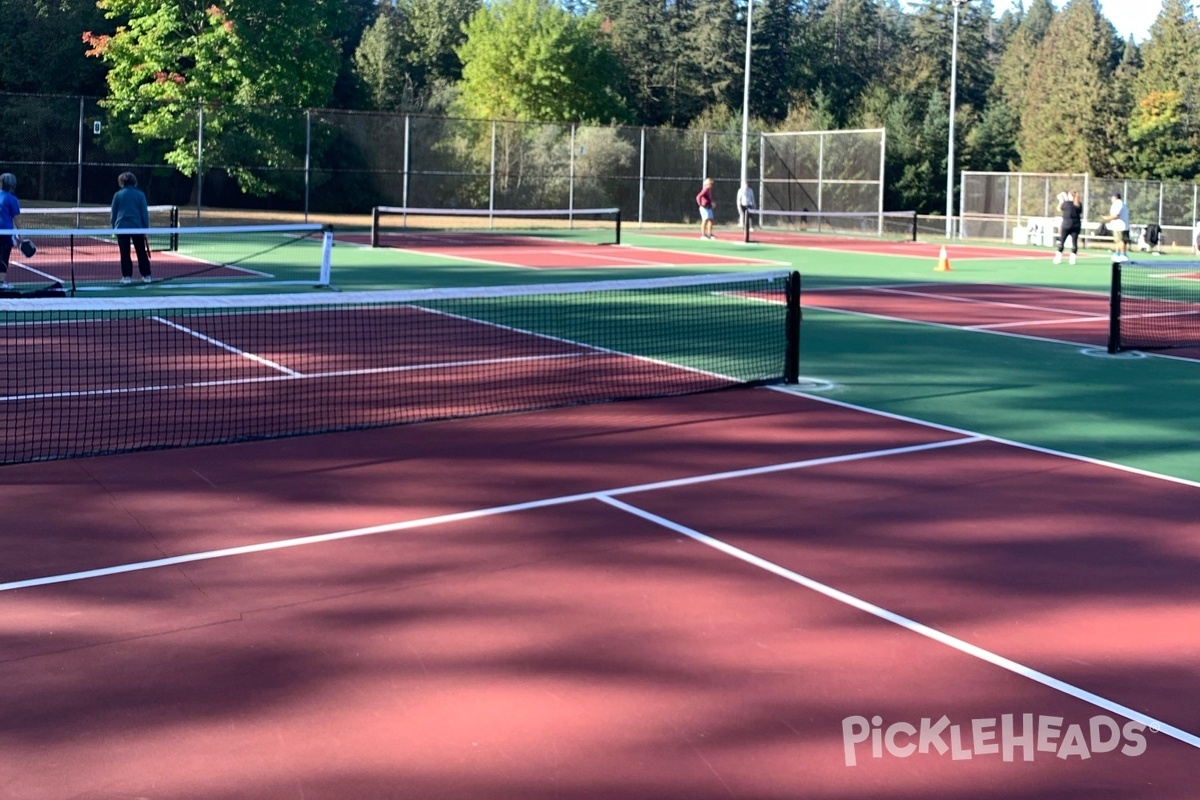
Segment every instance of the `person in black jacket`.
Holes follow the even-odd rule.
[[[1060,235],[1053,263],[1060,264],[1062,260],[1062,255],[1068,236],[1072,240],[1069,264],[1074,265],[1076,261],[1079,238],[1081,231],[1082,210],[1078,190],[1072,190],[1059,196],[1061,202],[1060,209],[1062,216],[1060,228]]]

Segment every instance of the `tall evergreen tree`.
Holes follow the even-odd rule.
[[[837,125],[847,124],[869,86],[885,81],[896,73],[896,56],[902,49],[899,32],[877,0],[816,0],[807,4],[800,18],[800,45],[796,70],[799,84],[809,93],[819,87],[835,112]]]
[[[1004,101],[1008,108],[1018,116],[1024,107],[1025,90],[1030,70],[1037,58],[1038,49],[1054,18],[1055,12],[1049,0],[1032,0],[1030,7],[1021,19],[1003,52],[996,70],[992,94]]]
[[[353,57],[354,72],[368,91],[371,106],[378,109],[410,109],[427,107],[438,86],[454,83],[461,77],[462,65],[455,50],[465,39],[463,26],[480,4],[480,0],[400,0],[395,4],[380,4],[377,19],[367,31]]]
[[[403,41],[403,23],[394,6],[386,4],[381,6],[377,17],[364,33],[352,59],[355,73],[367,93],[370,107],[380,110],[402,110],[412,94],[412,82],[406,69]]]
[[[86,94],[98,95],[103,93],[105,69],[100,62],[87,58],[80,44],[80,34],[85,31],[104,27],[104,15],[93,0],[61,0],[51,3],[44,0],[5,0],[0,5],[0,14],[6,29],[3,56],[0,60],[0,87],[9,92]]]
[[[680,63],[682,71],[679,77],[684,91],[678,95],[677,105],[688,122],[708,108],[715,106],[740,107],[744,61],[744,25],[739,36],[736,13],[737,5],[730,0],[693,0],[686,2],[676,0],[675,5],[678,23],[686,49]]]
[[[362,106],[363,88],[355,72],[353,57],[368,26],[372,25],[377,13],[378,0],[343,0],[342,10],[334,20],[333,37],[341,42],[340,69],[333,89],[332,105],[342,108],[356,108]]]
[[[680,122],[680,115],[676,107],[677,65],[682,53],[667,3],[662,0],[597,0],[597,12],[603,19],[623,77],[619,91],[637,122],[649,125]]]
[[[793,47],[796,35],[794,22],[795,18],[791,0],[763,0],[755,6],[753,17],[750,104],[752,114],[770,123],[776,123],[787,117],[793,90]]]
[[[1018,144],[1023,169],[1031,171],[1108,173],[1113,150],[1105,131],[1114,119],[1127,113],[1114,98],[1113,79],[1122,47],[1111,24],[1101,14],[1095,0],[1070,0],[1050,25],[1030,68],[1021,115],[1021,128]]]

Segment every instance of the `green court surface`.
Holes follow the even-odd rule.
[[[1119,358],[1083,353],[1081,346],[810,309],[805,314],[802,338],[801,375],[833,384],[820,395],[853,404],[1200,482],[1200,400],[1200,362],[1161,357]],[[1015,258],[952,258],[950,272],[935,272],[936,260],[671,237],[630,231],[623,238],[629,244],[691,252],[714,252],[789,264],[801,272],[806,290],[861,285],[911,283],[989,283],[1108,292],[1110,268],[1107,252],[1083,251],[1076,266],[1052,264],[1049,249],[1011,248]],[[678,274],[679,268],[600,270],[525,270],[476,264],[416,264],[390,275],[407,286],[519,283]],[[364,262],[353,277],[364,279],[376,271],[365,263],[379,253],[357,253]],[[738,269],[714,267],[694,272]]]
[[[1081,346],[808,308],[802,329],[801,375],[832,385],[819,394],[844,402],[1200,482],[1200,413],[1200,362],[1160,356],[1138,358],[1085,354]],[[734,231],[722,231],[723,240],[713,241],[626,226],[622,247],[598,248],[619,255],[626,245],[679,252],[678,265],[625,268],[522,268],[448,256],[338,242],[333,251],[333,282],[337,289],[352,290],[528,284],[757,270],[779,265],[801,271],[806,292],[823,288],[899,284],[999,284],[1108,293],[1109,255],[1100,249],[1082,252],[1077,266],[1053,265],[1047,248],[983,248],[979,256],[957,244],[950,272],[934,271],[936,258],[740,243]],[[746,264],[691,265],[689,255],[718,255],[747,260]]]

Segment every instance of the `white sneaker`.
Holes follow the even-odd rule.
[[[142,282],[148,284],[152,282],[152,277],[150,276],[143,276],[142,278]]]
[[[129,277],[122,277],[121,282],[123,284],[131,284],[133,280]]]
[[[1113,260],[1114,263],[1125,263],[1129,261],[1128,257],[1123,254],[1118,253],[1114,255]]]
[[[1062,263],[1062,252],[1056,252],[1053,258],[1053,264],[1057,265]]]
[[[1072,252],[1069,256],[1069,262],[1068,260],[1069,265],[1075,265],[1076,263],[1076,254]]]

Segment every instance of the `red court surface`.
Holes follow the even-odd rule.
[[[116,246],[97,245],[93,247],[78,247],[74,257],[69,257],[58,252],[59,248],[43,248],[28,262],[15,257],[10,266],[10,280],[17,282],[60,282],[68,286],[73,279],[79,283],[104,281],[117,283],[121,278],[120,257]],[[151,271],[155,280],[171,279],[194,274],[202,274],[208,278],[232,279],[237,278],[271,277],[269,273],[242,267],[221,265],[190,257],[171,250],[156,250],[151,253]],[[134,279],[140,278],[134,256]]]
[[[0,798],[41,798],[729,798],[1193,798],[1200,781],[1200,604],[1200,543],[1191,534],[1200,488],[769,390],[745,390],[321,436],[10,467],[0,470],[0,621],[1,660]]]
[[[474,234],[464,233],[460,235],[433,234],[429,235],[412,234],[390,235],[389,239],[395,242],[386,249],[485,263],[491,265],[533,269],[625,268],[772,265],[780,263],[720,254],[686,252],[626,245],[599,245],[525,236],[488,233]],[[370,240],[363,234],[338,235],[337,240],[368,246]]]

